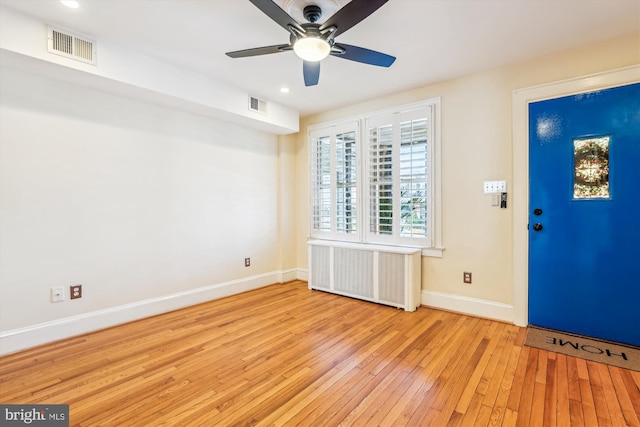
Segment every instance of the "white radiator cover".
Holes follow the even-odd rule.
[[[410,248],[318,240],[308,241],[309,272],[308,289],[320,290],[396,307],[413,312],[420,304],[421,276],[421,250],[417,248]]]

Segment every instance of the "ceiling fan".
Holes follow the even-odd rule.
[[[237,58],[269,54],[293,50],[303,61],[303,73],[305,86],[313,86],[318,84],[320,69],[320,61],[330,55],[337,57],[367,64],[385,67],[391,66],[396,58],[386,54],[356,46],[335,42],[335,37],[356,25],[385,4],[389,0],[352,0],[321,24],[317,23],[323,13],[319,6],[311,4],[304,7],[303,16],[309,22],[300,24],[287,13],[271,0],[248,0],[269,17],[290,33],[290,44],[273,45],[225,53],[230,57]]]

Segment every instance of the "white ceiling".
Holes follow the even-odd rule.
[[[243,89],[252,94],[297,109],[303,116],[341,106],[552,53],[630,34],[640,34],[640,0],[391,0],[364,21],[337,37],[337,41],[380,51],[398,57],[390,68],[381,68],[332,57],[322,62],[319,86],[305,88],[302,77],[302,63],[293,52],[231,60],[224,52],[268,45],[288,43],[288,33],[246,0],[80,0],[80,9],[68,9],[55,0],[0,0],[1,4],[29,14],[43,21],[96,39],[116,44],[201,73],[215,79]],[[314,3],[328,10],[336,10],[349,0],[275,0],[295,17],[305,4]],[[287,95],[279,92],[282,85],[291,89]]]

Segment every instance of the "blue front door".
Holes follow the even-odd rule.
[[[533,103],[529,104],[529,198],[529,324],[640,346],[640,83]]]

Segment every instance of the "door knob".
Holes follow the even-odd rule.
[[[534,215],[538,216],[542,214],[543,213],[542,209],[538,208],[536,208],[536,210],[535,208],[533,212],[534,214]]]
[[[541,231],[543,228],[542,224],[538,223],[537,223],[533,225],[533,229],[536,231]]]

